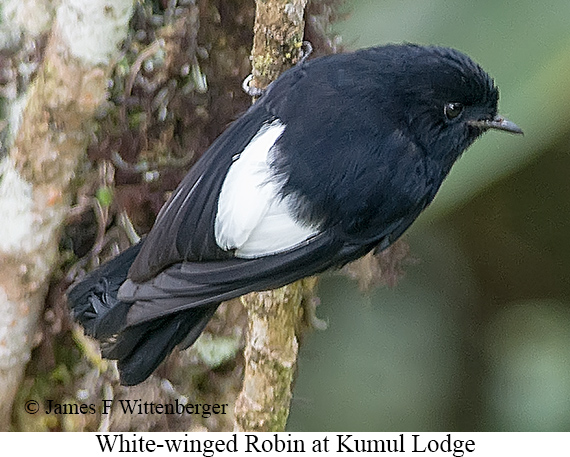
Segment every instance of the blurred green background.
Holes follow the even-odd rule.
[[[467,430],[570,431],[570,114],[570,2],[566,0],[538,2],[534,0],[465,2],[438,0],[348,0],[345,9],[350,16],[337,27],[348,50],[392,42],[412,42],[450,46],[462,50],[483,66],[495,79],[501,93],[500,112],[524,128],[524,138],[490,131],[459,160],[432,206],[420,218],[406,235],[413,255],[420,262],[406,267],[406,275],[394,289],[380,288],[363,295],[354,282],[333,273],[322,278],[319,294],[322,302],[317,314],[329,322],[328,331],[311,333],[303,347],[288,430],[320,431]]]

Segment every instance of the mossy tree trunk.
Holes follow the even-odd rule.
[[[0,353],[0,430],[9,429],[12,402],[36,339],[37,325],[47,292],[50,275],[58,263],[58,244],[62,225],[70,207],[70,186],[78,164],[87,147],[91,132],[91,122],[98,107],[106,99],[107,77],[119,43],[124,39],[132,9],[132,0],[117,0],[113,2],[93,0],[62,0],[57,9],[40,69],[28,91],[19,129],[14,130],[12,146],[0,166],[0,212],[3,222],[0,228]],[[34,2],[24,2],[29,14],[33,14]]]
[[[310,296],[316,283],[315,279],[305,279],[276,290],[251,294],[241,298],[248,313],[248,332],[245,353],[245,367],[243,388],[236,402],[236,431],[284,431],[288,416],[299,345],[298,340],[298,331],[303,320],[303,300]],[[303,47],[304,19],[306,0],[257,0],[252,57],[252,83],[254,87],[262,89],[300,59]]]

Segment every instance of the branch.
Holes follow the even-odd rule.
[[[8,155],[0,164],[0,213],[4,222],[0,230],[0,360],[0,429],[8,429],[12,402],[32,349],[37,340],[35,336],[51,273],[57,263],[60,230],[71,200],[70,185],[79,161],[87,147],[91,132],[90,125],[97,108],[106,99],[106,86],[111,60],[117,51],[117,45],[125,38],[133,0],[118,0],[111,2],[96,0],[63,0],[59,5],[42,66],[28,93],[20,127],[14,136],[14,143]]]
[[[311,295],[316,283],[315,278],[308,278],[277,290],[250,294],[241,299],[248,313],[248,336],[245,351],[245,370],[242,390],[236,402],[236,431],[283,431],[289,414],[291,387],[295,370],[298,351],[297,331],[303,318],[302,301]],[[264,88],[280,74],[298,60],[303,41],[304,11],[307,0],[257,0],[252,57],[253,86]]]
[[[304,28],[304,11],[308,0],[256,0],[256,14],[254,28],[254,36],[252,52],[252,71],[254,87],[265,88],[283,72],[299,60],[300,49],[302,48]]]

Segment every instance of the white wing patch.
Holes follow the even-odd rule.
[[[316,227],[309,227],[299,223],[292,217],[287,200],[278,196],[279,186],[273,179],[269,163],[271,149],[287,127],[277,120],[270,124],[264,125],[242,152],[234,160],[225,178],[220,194],[215,222],[215,238],[218,245],[225,250],[235,249],[236,258],[253,258],[277,253],[292,248],[318,233]]]

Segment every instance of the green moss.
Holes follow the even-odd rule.
[[[101,186],[103,187],[98,188],[96,192],[96,199],[98,200],[102,207],[109,207],[111,204],[113,200],[113,191],[110,187],[106,186]]]

